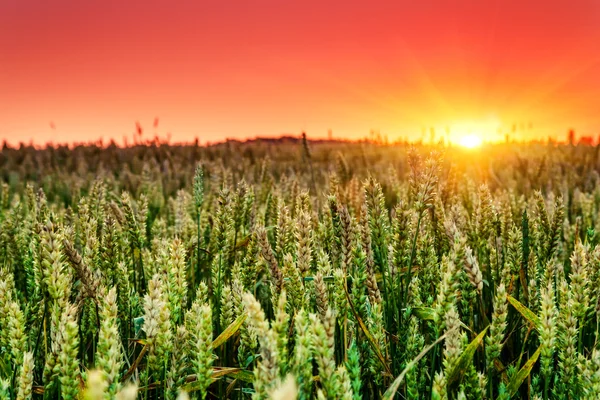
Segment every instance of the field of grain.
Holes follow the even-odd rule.
[[[600,399],[600,354],[598,336],[600,301],[600,154],[596,146],[497,144],[477,149],[292,141],[229,142],[215,146],[56,147],[40,150],[3,148],[0,159],[0,399],[227,399]]]

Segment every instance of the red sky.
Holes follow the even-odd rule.
[[[172,140],[192,140],[197,136],[202,142],[306,131],[309,137],[326,136],[329,128],[335,137],[364,138],[371,129],[378,129],[392,139],[402,136],[417,139],[433,125],[439,137],[449,125],[452,138],[471,132],[486,135],[510,130],[516,121],[520,137],[558,135],[562,138],[571,126],[580,134],[600,134],[600,1],[590,0],[394,1],[194,1],[65,1],[0,0],[0,138],[15,143],[32,139],[37,143],[131,137],[138,120],[149,135],[172,133]],[[161,120],[157,129],[151,128],[155,116]]]

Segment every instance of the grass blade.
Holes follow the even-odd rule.
[[[245,320],[248,314],[243,313],[232,323],[213,341],[212,346],[213,349],[217,349],[222,345],[232,336],[237,332]]]
[[[444,340],[451,331],[449,331],[440,337],[434,342],[425,348],[411,361],[407,365],[398,377],[394,381],[386,391],[383,396],[381,400],[389,400],[393,399],[405,376],[425,355],[439,343]]]
[[[138,356],[134,362],[122,378],[120,382],[126,382],[133,373],[137,368],[144,356],[148,350],[148,346],[144,344],[144,346],[140,352]]]
[[[527,320],[537,328],[539,328],[541,325],[539,318],[529,309],[513,297],[508,294],[508,300],[513,307]]]
[[[352,312],[360,326],[363,332],[367,338],[378,358],[381,363],[384,367],[388,375],[392,377],[392,372],[387,364],[383,355],[373,336],[369,331],[367,327],[360,317],[356,311],[354,306],[351,300],[347,287],[344,287],[345,293]]]
[[[230,376],[236,379],[249,383],[253,381],[254,376],[252,372],[238,368],[223,367],[213,369],[211,378],[215,381],[225,376]],[[181,387],[188,393],[200,390],[200,383],[196,379],[196,375],[189,375],[186,379],[187,383]]]
[[[433,308],[429,307],[413,307],[411,311],[413,315],[422,320],[428,320],[433,321],[435,312]]]
[[[457,361],[455,365],[447,377],[447,384],[450,385],[460,380],[466,371],[468,367],[472,363],[472,359],[477,349],[482,342],[484,337],[488,330],[489,326],[481,332],[477,336],[467,347],[462,353],[460,357]]]
[[[529,375],[539,356],[541,352],[541,345],[527,362],[523,366],[519,371],[509,383],[508,387],[508,391],[511,398],[515,397],[519,388],[523,382]]]

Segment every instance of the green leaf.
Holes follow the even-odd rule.
[[[439,343],[444,340],[451,331],[450,330],[436,340],[436,341],[425,348],[411,361],[407,365],[398,377],[394,381],[392,384],[384,394],[381,400],[391,400],[393,399],[405,376],[425,355]]]
[[[509,295],[507,297],[510,304],[526,319],[538,329],[541,325],[539,318],[529,309],[514,298]]]
[[[435,311],[433,308],[429,307],[415,307],[411,309],[411,314],[424,321],[434,321]],[[465,329],[469,331],[473,331],[470,328],[461,321],[460,320],[460,325]]]
[[[260,357],[260,354],[255,354],[248,356],[246,360],[242,363],[244,367],[244,368],[248,368],[253,361]]]
[[[306,276],[301,279],[305,282],[309,282],[314,281],[314,276]],[[332,282],[334,281],[334,277],[332,276],[323,276],[323,280],[326,282]],[[283,281],[290,281],[290,278],[288,277],[284,277]]]
[[[211,378],[215,381],[225,376],[230,376],[234,378],[248,383],[252,383],[254,376],[252,372],[238,368],[226,367],[215,367],[212,372]],[[185,392],[192,392],[200,390],[200,383],[196,379],[196,375],[191,375],[185,379],[189,382],[181,387]]]
[[[245,382],[251,383],[254,378],[254,374],[250,371],[239,368],[221,367],[223,368],[213,369],[212,374],[212,379],[216,380],[221,377],[228,375]]]
[[[433,308],[429,307],[415,307],[413,308],[412,309],[412,314],[416,316],[418,318],[422,320],[429,320],[433,321],[435,312]]]
[[[369,331],[367,327],[360,317],[356,311],[349,294],[347,287],[344,287],[347,299],[350,306],[351,310],[363,332],[367,338],[379,360],[385,369],[387,374],[390,376],[392,376],[391,370],[387,364],[378,345],[373,336]]]
[[[143,316],[135,318],[134,319],[134,327],[135,337],[138,337],[142,328],[144,321],[145,317]]]
[[[473,357],[477,349],[482,342],[484,337],[490,327],[488,326],[472,341],[462,353],[456,363],[453,367],[449,373],[447,377],[447,384],[450,385],[456,382],[461,380],[469,365],[471,365]]]
[[[523,366],[519,371],[513,378],[509,383],[507,389],[509,393],[511,398],[515,397],[519,388],[523,382],[529,375],[539,356],[541,352],[541,345],[532,356]]]
[[[213,349],[216,349],[226,342],[227,340],[237,332],[247,317],[247,313],[243,313],[232,323],[213,341],[212,346]]]

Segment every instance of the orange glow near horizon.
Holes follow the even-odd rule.
[[[485,140],[487,142],[499,142],[506,139],[501,135],[502,129],[502,123],[495,117],[490,117],[486,119],[478,121],[462,121],[456,122],[450,125],[448,139],[450,143],[455,143],[467,148],[476,148],[481,146]]]
[[[252,2],[181,1],[174,4],[163,0],[150,1],[1,0],[0,5],[0,140],[34,143],[88,141],[100,138],[131,141],[139,120],[146,139],[169,136],[174,141],[216,141],[307,132],[309,138],[326,138],[330,129],[334,138],[360,139],[376,129],[390,139],[436,140],[459,143],[464,136],[476,135],[486,142],[505,139],[563,138],[572,127],[578,136],[600,134],[600,118],[596,102],[600,92],[600,2],[595,0],[567,1],[470,0],[446,1],[379,1],[371,3],[335,0],[330,2],[263,0]]]

